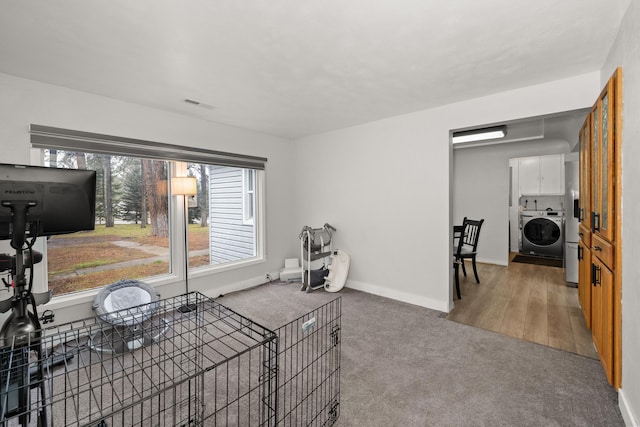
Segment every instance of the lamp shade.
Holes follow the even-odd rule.
[[[173,177],[171,180],[172,195],[184,195],[189,196],[197,194],[197,183],[195,177]]]

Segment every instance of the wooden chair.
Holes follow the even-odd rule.
[[[464,231],[464,226],[460,225],[454,225],[453,229],[454,245],[454,261],[453,265],[454,269],[456,291],[458,299],[461,299],[461,295],[459,281],[459,266],[461,262],[457,255],[460,251],[460,247],[462,243],[462,239],[460,239]],[[455,242],[457,238],[457,244]]]
[[[458,241],[454,253],[454,265],[457,295],[459,300],[461,297],[459,283],[459,266],[462,265],[463,274],[467,277],[464,259],[471,259],[475,278],[477,283],[480,283],[476,263],[477,249],[480,232],[484,219],[478,220],[471,220],[465,217],[461,226],[454,226],[454,236],[458,235]]]

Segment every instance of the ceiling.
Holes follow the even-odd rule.
[[[290,0],[112,0],[0,1],[0,72],[292,139],[333,130],[383,118],[598,70],[603,64],[630,0],[447,0],[334,0],[312,1]],[[201,105],[186,103],[185,99],[197,100]]]

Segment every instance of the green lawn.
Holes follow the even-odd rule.
[[[140,224],[117,224],[113,227],[108,228],[103,224],[96,224],[94,231],[85,231],[74,233],[56,236],[56,238],[92,237],[93,236],[117,236],[125,238],[128,237],[149,237],[151,230],[150,226],[141,229]],[[208,234],[208,227],[202,227],[198,224],[189,224],[188,226],[189,234]]]
[[[94,230],[52,237],[48,250],[49,286],[58,294],[93,288],[105,285],[123,278],[140,278],[169,272],[169,262],[152,261],[154,255],[142,250],[140,246],[116,245],[115,241],[124,241],[153,246],[168,248],[170,239],[150,236],[151,227],[141,228],[139,224],[118,224],[108,228],[100,223]],[[189,246],[191,250],[209,248],[209,229],[198,224],[189,224]],[[106,266],[114,264],[113,268],[106,271],[78,274],[74,276],[74,272],[91,267]],[[125,261],[148,259],[137,267],[125,267],[114,265]],[[208,264],[208,255],[194,260],[192,266]],[[59,241],[58,245],[54,244],[54,240]]]

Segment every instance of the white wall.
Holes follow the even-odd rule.
[[[556,154],[564,154],[569,152],[568,141],[543,139],[456,149],[453,152],[453,222],[461,225],[464,216],[475,219],[485,218],[481,231],[478,252],[478,261],[508,266],[509,244],[509,158]]]
[[[640,253],[640,197],[637,188],[640,177],[640,170],[637,165],[640,153],[640,42],[640,3],[634,0],[630,5],[622,23],[617,39],[612,48],[601,73],[601,87],[606,82],[617,66],[622,66],[623,82],[622,176],[622,248],[622,351],[622,386],[619,392],[619,400],[622,413],[628,425],[640,425],[640,271],[638,264]]]
[[[338,247],[351,254],[352,262],[347,286],[444,311],[451,310],[452,292],[451,244],[450,173],[451,150],[448,133],[453,129],[568,111],[591,106],[600,89],[600,76],[597,72],[506,92],[378,121],[342,130],[300,139],[296,144],[296,175],[297,226],[309,225],[317,227],[328,221],[337,227],[335,241]]]
[[[290,141],[275,137],[174,114],[90,94],[0,74],[0,150],[2,154],[1,162],[29,164],[30,160],[30,148],[28,128],[31,123],[175,144],[267,157],[266,174],[266,214],[267,262],[218,274],[201,274],[189,280],[190,289],[203,291],[215,296],[238,287],[253,285],[264,282],[265,272],[278,272],[285,258],[293,255],[298,230],[293,226],[291,172],[293,157]],[[58,322],[91,315],[90,306],[85,304],[76,309],[56,312]],[[184,292],[184,284],[179,281],[161,290],[163,298]]]

